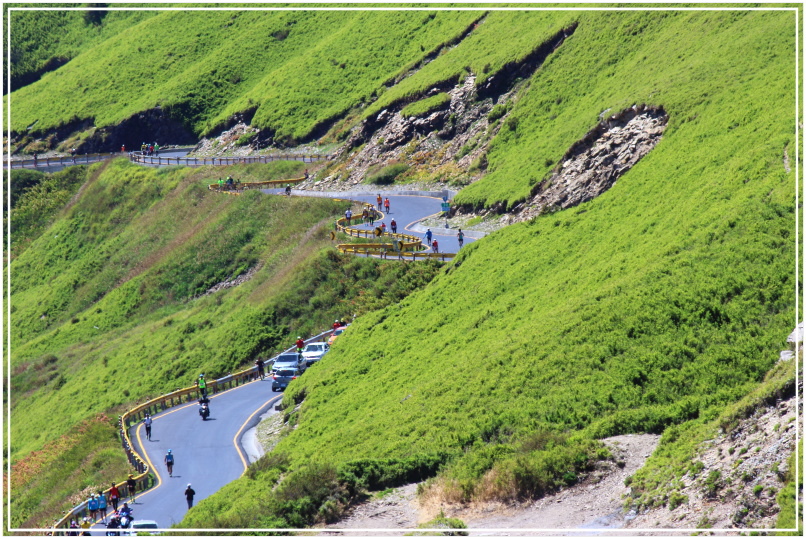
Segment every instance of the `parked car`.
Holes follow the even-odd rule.
[[[288,353],[280,354],[275,360],[272,366],[272,370],[275,371],[279,369],[284,369],[291,368],[304,370],[305,364],[300,354],[294,353]]]
[[[333,334],[328,339],[327,343],[329,346],[333,344],[337,337],[343,333],[346,328],[344,327],[334,330]]]
[[[307,367],[320,360],[329,350],[329,345],[324,342],[314,342],[306,345],[302,352],[303,360]]]
[[[134,520],[129,528],[121,531],[121,535],[130,536],[137,536],[139,532],[149,533],[151,535],[161,535],[162,532],[148,531],[160,528],[156,521],[150,520]]]
[[[285,390],[290,382],[294,379],[298,378],[303,372],[297,368],[282,368],[275,371],[273,375],[272,387],[272,391],[281,391]]]

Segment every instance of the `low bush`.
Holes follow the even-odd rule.
[[[450,96],[446,93],[439,93],[435,95],[409,104],[400,111],[401,116],[406,117],[425,116],[444,107],[450,103]]]
[[[395,163],[385,167],[378,172],[367,176],[365,183],[376,185],[389,185],[395,182],[396,178],[408,170],[409,166],[403,163]]]

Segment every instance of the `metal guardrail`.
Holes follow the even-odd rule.
[[[177,165],[183,165],[191,167],[195,167],[208,165],[221,166],[238,164],[267,163],[275,161],[287,161],[292,160],[307,163],[313,163],[320,160],[330,159],[330,156],[317,154],[305,155],[297,155],[291,154],[242,157],[205,157],[201,158],[191,157],[167,157],[152,155],[145,155],[141,152],[131,152],[129,155],[130,160],[137,163],[162,166]]]
[[[213,191],[222,192],[228,194],[238,195],[247,190],[281,187],[290,184],[297,184],[307,180],[306,176],[299,178],[278,180],[270,180],[258,182],[249,182],[237,183],[231,186],[226,184],[222,185],[216,184],[208,184],[208,189]]]
[[[4,168],[9,168],[9,163],[11,169],[33,168],[47,168],[53,166],[61,166],[77,164],[87,164],[128,155],[126,153],[116,152],[104,153],[86,154],[73,156],[49,157],[31,159],[11,160],[12,161],[4,160],[3,164]]]
[[[137,425],[147,414],[152,415],[176,406],[189,403],[201,397],[199,389],[195,387],[181,388],[147,401],[127,411],[119,417],[118,424],[122,445],[132,467],[140,473],[134,477],[137,484],[137,492],[141,494],[155,485],[155,479],[147,463],[139,453],[134,449],[128,432],[131,427]],[[257,378],[258,374],[257,365],[245,369],[208,382],[208,395],[213,395],[242,385]],[[53,535],[67,533],[61,530],[69,530],[70,521],[88,516],[87,499],[67,512],[51,528]],[[327,330],[305,340],[305,343],[314,342],[333,331]],[[128,484],[124,481],[116,484],[119,490]],[[296,348],[293,346],[280,353],[286,353]],[[103,491],[104,496],[109,493],[111,487]],[[269,360],[268,365],[272,364],[277,356]]]
[[[398,260],[404,260],[408,258],[412,260],[427,258],[445,261],[454,257],[454,253],[444,253],[422,252],[425,250],[420,237],[406,234],[385,231],[380,237],[393,239],[398,241],[391,243],[356,244],[339,244],[335,247],[343,253],[362,254],[368,255],[375,254],[379,255],[383,258],[387,258],[391,254],[397,256]],[[346,217],[338,218],[335,224],[336,230],[357,237],[368,237],[373,236],[378,237],[375,230],[370,230],[353,228],[349,225],[361,223],[366,223],[361,215],[350,219],[350,223],[348,226]],[[365,209],[378,215],[378,212],[371,203],[362,203]]]

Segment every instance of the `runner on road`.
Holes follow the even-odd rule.
[[[460,228],[457,235],[458,241],[458,243],[460,248],[463,246],[464,234]]]
[[[390,202],[388,198],[387,197],[384,201],[384,205],[386,213],[391,213],[390,210]]]
[[[377,197],[377,207],[378,211],[381,211],[382,209],[382,202],[383,202],[382,198],[380,194],[378,194]]]
[[[164,456],[164,461],[169,472],[169,477],[172,477],[172,471],[174,463],[174,456],[171,449],[169,449],[165,457]]]
[[[425,235],[428,245],[431,245],[432,239],[432,232],[429,228],[425,234]]]
[[[191,488],[191,484],[189,482],[185,491],[185,494],[188,506],[188,509],[192,508],[194,495],[195,495],[195,491]]]
[[[145,426],[146,436],[149,441],[151,440],[151,429],[153,420],[152,419],[150,415],[151,414],[146,414],[145,419],[144,417],[143,422]]]
[[[434,239],[431,244],[432,248],[434,253],[439,253],[438,246],[438,241],[435,239]]]

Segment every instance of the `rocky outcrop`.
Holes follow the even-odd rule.
[[[544,212],[569,208],[593,199],[612,187],[618,179],[631,168],[659,142],[669,118],[663,109],[643,106],[632,107],[603,121],[569,149],[550,177],[536,186],[531,199],[515,208],[512,221],[528,220]]]

